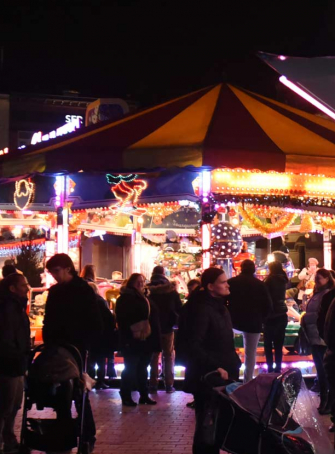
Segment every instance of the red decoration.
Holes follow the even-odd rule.
[[[230,217],[236,216],[237,213],[236,212],[234,209],[230,209],[228,213]]]

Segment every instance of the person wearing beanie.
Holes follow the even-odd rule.
[[[103,333],[103,322],[94,291],[85,280],[78,276],[71,258],[65,253],[56,254],[47,261],[46,267],[57,283],[50,288],[46,304],[43,331],[43,340],[46,346],[50,345],[66,343],[71,344],[77,347],[85,361],[86,351],[89,351],[101,341]],[[90,452],[93,452],[95,441],[95,435],[96,431],[92,411],[88,397],[85,403],[84,422],[85,428],[85,437],[84,442],[88,443]]]
[[[196,428],[193,445],[193,454],[219,454],[220,450],[219,444],[215,446],[206,445],[201,436],[201,430],[204,419],[206,417],[205,406],[209,398],[207,388],[201,379],[209,372],[218,371],[220,378],[220,383],[228,379],[237,380],[239,376],[240,360],[235,350],[233,330],[230,315],[225,304],[225,298],[229,293],[229,286],[227,282],[227,277],[223,270],[213,267],[204,271],[201,278],[201,289],[194,291],[188,302],[188,310],[182,312],[179,324],[178,343],[183,356],[186,360],[186,374],[184,386],[184,391],[195,395]]]
[[[302,269],[298,276],[300,282],[299,282],[297,288],[298,286],[299,291],[297,299],[299,304],[301,304],[307,288],[311,288],[312,289],[314,287],[307,287],[307,283],[314,283],[315,281],[315,276],[318,269],[318,265],[319,263],[317,259],[312,257],[311,256],[308,260],[308,266]]]
[[[253,261],[246,259],[241,264],[241,273],[228,281],[230,288],[230,294],[227,299],[228,307],[231,317],[233,326],[235,330],[243,335],[243,339],[245,356],[244,384],[252,379],[256,360],[256,355],[257,347],[262,329],[263,323],[271,311],[272,304],[270,296],[264,283],[254,276],[255,270],[255,265]]]
[[[150,282],[148,285],[150,292],[149,300],[154,303],[158,310],[161,333],[162,359],[165,389],[167,393],[172,393],[176,390],[173,386],[174,382],[174,365],[175,361],[174,338],[174,333],[173,328],[178,322],[178,316],[182,307],[182,303],[179,295],[176,289],[175,283],[171,282],[166,278],[163,266],[156,266],[153,270]],[[151,393],[156,393],[158,388],[159,374],[158,368],[159,356],[159,352],[154,352],[151,359],[151,363],[149,387]]]

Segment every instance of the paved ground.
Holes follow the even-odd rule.
[[[160,391],[157,396],[158,406],[139,406],[135,408],[122,407],[118,390],[111,389],[102,391],[94,391],[90,394],[90,398],[97,426],[97,440],[95,454],[140,454],[144,453],[153,454],[191,454],[192,439],[194,428],[194,411],[185,407],[191,397],[180,391],[170,394]],[[322,417],[325,426],[329,426],[329,417]],[[20,423],[19,418],[16,425],[19,432]],[[47,412],[43,412],[45,417]]]

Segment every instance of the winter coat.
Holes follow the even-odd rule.
[[[327,346],[329,350],[335,354],[335,299],[333,299],[327,312],[325,320],[324,329],[324,339]],[[335,367],[333,370],[333,375],[335,375]]]
[[[156,352],[161,351],[160,340],[160,331],[158,311],[154,303],[152,303],[143,295],[135,289],[126,287],[121,288],[120,295],[116,302],[115,312],[118,326],[120,347],[121,351],[123,354],[125,350],[135,352]],[[151,331],[150,336],[144,340],[135,339],[131,327],[132,325],[145,320],[149,320]]]
[[[179,295],[177,291],[174,283],[171,283],[166,279],[167,282],[159,283],[153,279],[148,286],[150,290],[150,300],[154,302],[158,310],[159,314],[159,318],[161,330],[162,334],[167,334],[172,333],[174,327],[178,322],[178,316],[180,311],[182,307],[182,303]]]
[[[332,302],[335,297],[335,288],[333,288],[322,297],[321,303],[317,321],[317,327],[321,338],[324,339],[325,334],[324,333],[324,327],[328,310]]]
[[[13,377],[22,376],[25,374],[30,348],[30,326],[29,319],[25,310],[27,300],[18,297],[11,292],[1,295],[0,300],[0,374]]]
[[[114,314],[110,310],[106,301],[100,295],[96,295],[96,298],[101,315],[102,320],[103,324],[103,331],[101,341],[99,345],[95,345],[91,355],[97,358],[114,358],[114,353],[118,348],[118,334],[116,328],[116,319]]]
[[[233,332],[231,320],[229,312],[225,306],[223,298],[214,298],[207,291],[201,290],[194,293],[188,303],[188,308],[182,311],[179,336],[180,346],[185,353],[187,360],[187,372],[184,387],[184,391],[193,393],[197,391],[201,385],[201,377],[207,373],[215,370],[218,368],[224,368],[228,373],[230,378],[237,379],[241,362],[235,350]]]
[[[96,295],[93,290],[84,279],[74,275],[70,282],[56,284],[50,288],[46,304],[43,331],[43,339],[46,344],[53,344],[68,343],[77,347],[82,354],[101,343],[103,331],[103,324],[100,310],[97,302]]]
[[[264,283],[249,273],[242,273],[240,275],[228,280],[230,288],[230,294],[227,299],[228,308],[230,313],[234,329],[244,332],[254,333],[258,333],[262,332],[262,324],[269,314],[271,310],[271,299]]]
[[[321,345],[325,346],[324,342],[321,338],[317,326],[317,321],[322,299],[325,294],[329,292],[329,289],[326,288],[316,292],[313,295],[307,303],[306,312],[302,319],[302,324],[305,329],[310,345]]]
[[[286,294],[286,286],[288,282],[287,276],[283,274],[270,274],[264,282],[266,286],[272,302],[272,307],[267,319],[268,320],[272,320],[276,318],[281,315],[285,314],[288,310],[285,302]]]

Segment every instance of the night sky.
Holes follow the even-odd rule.
[[[6,0],[0,10],[0,45],[3,49],[0,85],[0,92],[36,92],[62,95],[62,90],[78,90],[82,96],[105,97],[129,97],[140,102],[143,106],[153,104],[223,80],[272,96],[278,76],[254,56],[257,50],[282,54],[300,56],[335,55],[335,2],[328,0],[303,1],[299,0],[282,1],[270,0],[266,2],[238,0],[228,1],[140,0],[98,1],[72,0],[55,2],[51,0],[33,1]]]

